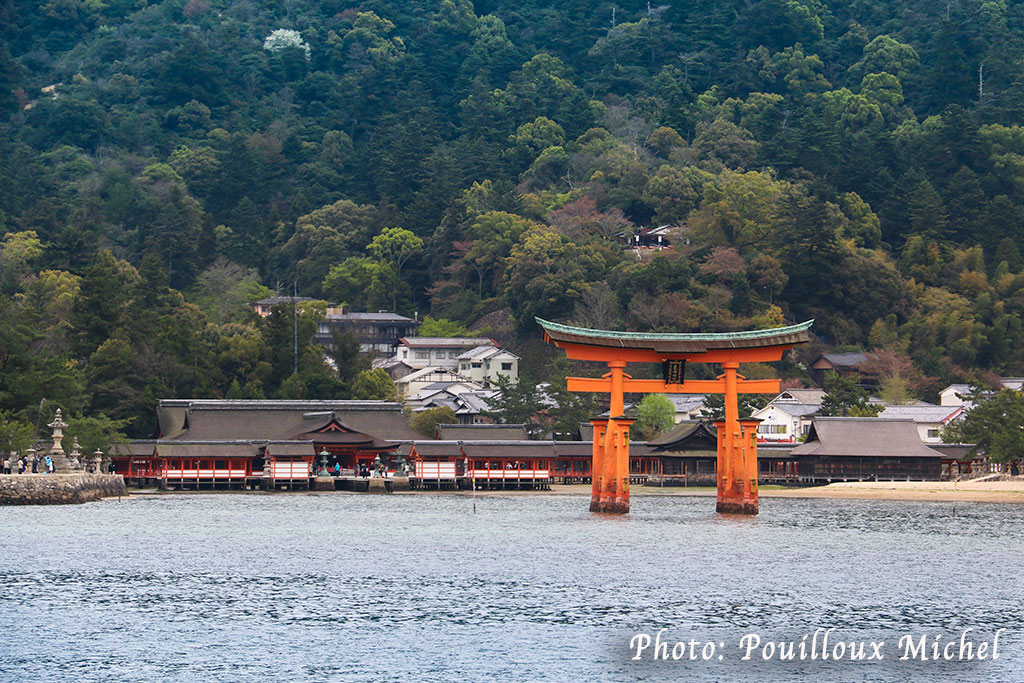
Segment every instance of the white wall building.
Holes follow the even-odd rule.
[[[939,392],[941,406],[959,406],[970,407],[970,402],[964,398],[971,393],[971,387],[967,384],[952,384]],[[1024,387],[1024,378],[1003,377],[999,379],[1003,388],[1019,391]]]
[[[941,434],[942,429],[951,422],[962,418],[964,411],[964,406],[904,405],[895,405],[887,407],[879,413],[878,418],[912,420],[915,424],[922,442],[928,444],[937,444],[942,443]]]
[[[459,374],[485,386],[495,383],[498,375],[502,375],[508,378],[512,384],[518,383],[518,365],[520,358],[509,351],[491,346],[478,346],[458,356],[458,370]]]
[[[459,366],[459,358],[463,353],[482,346],[497,348],[497,344],[492,339],[484,338],[463,338],[455,337],[451,338],[429,337],[402,337],[398,342],[394,358],[413,368],[420,369],[430,367],[441,367],[455,369]]]
[[[763,408],[752,413],[752,417],[762,420],[757,429],[759,442],[766,443],[794,443],[799,442],[801,437],[807,435],[811,426],[813,416],[817,414],[820,409],[820,404],[809,404],[790,402],[769,403]]]

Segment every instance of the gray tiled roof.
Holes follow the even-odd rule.
[[[867,360],[867,355],[857,352],[847,352],[845,353],[825,353],[822,357],[829,361],[833,366],[852,367],[860,364]]]
[[[893,405],[887,407],[879,413],[878,418],[909,419],[919,423],[935,423],[944,422],[962,410],[960,406],[927,406],[905,405]]]
[[[814,420],[806,441],[791,451],[793,456],[808,456],[911,457],[939,457],[938,453],[921,443],[916,424],[910,420],[895,420],[873,417],[863,418],[819,417]]]
[[[163,439],[202,440],[290,440],[305,434],[327,422],[332,414],[346,427],[381,440],[403,440],[417,438],[417,434],[409,427],[401,404],[376,401],[232,401],[172,399],[160,401],[157,410]]]

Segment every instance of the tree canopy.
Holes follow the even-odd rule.
[[[124,421],[128,436],[151,436],[153,403],[160,397],[339,397],[387,395],[390,389],[363,366],[336,373],[312,339],[327,302],[357,310],[429,315],[437,335],[472,330],[501,338],[538,376],[555,352],[538,350],[535,316],[641,331],[729,331],[813,318],[820,342],[779,366],[785,378],[808,382],[810,355],[829,349],[894,352],[906,369],[888,380],[888,395],[933,398],[938,385],[989,374],[1024,375],[1024,134],[1019,114],[1024,106],[1024,19],[1014,3],[810,2],[553,4],[448,0],[362,3],[213,3],[195,0],[181,3],[55,2],[5,14],[0,26],[0,402],[11,420],[34,424],[43,397],[72,416]],[[292,328],[286,315],[257,320],[247,306],[259,297],[294,293],[323,302],[301,310],[297,373]],[[643,247],[649,228],[660,228],[664,249]]]

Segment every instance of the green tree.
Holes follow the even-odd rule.
[[[77,437],[82,453],[89,458],[97,449],[109,454],[110,446],[115,443],[121,443],[127,440],[124,430],[128,423],[128,420],[115,420],[108,418],[102,414],[92,417],[73,417],[68,421],[69,425],[65,432],[65,444],[71,444]]]
[[[951,422],[943,432],[943,440],[949,443],[967,443],[974,444],[971,454],[982,454],[994,462],[1006,462],[1019,459],[1024,451],[1024,430],[1020,429],[1024,421],[1024,392],[1004,389],[997,392],[975,385],[967,399],[973,404],[962,420]]]
[[[350,398],[354,400],[396,400],[396,387],[389,375],[381,368],[360,371],[352,382],[350,390]]]
[[[606,266],[603,256],[597,251],[572,242],[550,229],[530,229],[511,251],[504,279],[506,299],[521,326],[531,325],[534,316],[556,317],[570,311],[590,285],[599,279]]]
[[[348,200],[341,200],[297,218],[294,232],[281,249],[293,265],[294,278],[300,289],[316,291],[333,265],[353,256],[365,246],[370,239],[376,222],[376,209],[368,205],[360,205]]]
[[[821,416],[864,417],[875,417],[885,406],[869,404],[866,392],[858,386],[856,376],[844,377],[830,370],[824,377],[824,388],[827,393],[822,402],[820,412]]]
[[[417,336],[428,337],[465,337],[470,333],[464,324],[443,318],[433,318],[430,316],[426,316],[417,331]]]
[[[412,257],[422,252],[424,248],[424,241],[410,231],[402,228],[384,228],[367,246],[367,250],[377,261],[387,264],[394,275],[394,281],[391,285],[392,297],[392,310],[397,311],[398,293],[402,268]]]
[[[664,394],[647,394],[637,406],[637,418],[634,429],[642,439],[649,440],[658,436],[669,429],[674,425],[675,411],[674,405]]]
[[[725,420],[724,401],[724,394],[709,394],[705,396],[704,403],[699,414],[701,421],[709,423]],[[767,405],[768,398],[762,395],[746,394],[741,394],[737,396],[738,418],[742,419],[750,417],[753,412]]]
[[[7,455],[21,452],[32,444],[34,428],[32,424],[15,419],[8,411],[0,410],[0,460]]]
[[[496,395],[485,399],[489,409],[482,414],[500,424],[524,424],[530,439],[540,438],[544,431],[542,415],[547,409],[543,394],[533,382],[521,377],[519,382],[513,385],[507,376],[498,374],[494,383],[498,391]]]
[[[440,407],[436,407],[413,413],[409,420],[410,427],[417,432],[428,438],[437,438],[438,431],[437,428],[439,424],[453,424],[457,423],[457,417],[455,412],[452,408],[445,406]]]

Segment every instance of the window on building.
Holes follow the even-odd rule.
[[[501,370],[504,371],[511,371],[512,369],[512,363],[510,362],[503,362],[501,365]]]
[[[761,423],[757,428],[758,433],[763,434],[788,434],[788,425],[782,424],[767,424]]]
[[[430,351],[416,350],[415,353],[415,358],[421,360],[429,360],[430,356]]]
[[[448,358],[451,359],[456,359],[461,355],[459,351],[457,350],[452,350],[454,351],[449,351]]]
[[[482,367],[482,363],[478,362],[473,362],[472,365],[473,368],[480,368]]]
[[[461,369],[464,370],[469,370],[470,368],[470,364],[468,363],[462,363],[461,365]]]
[[[939,438],[940,434],[940,430],[937,428],[931,428],[927,430],[927,438]]]

